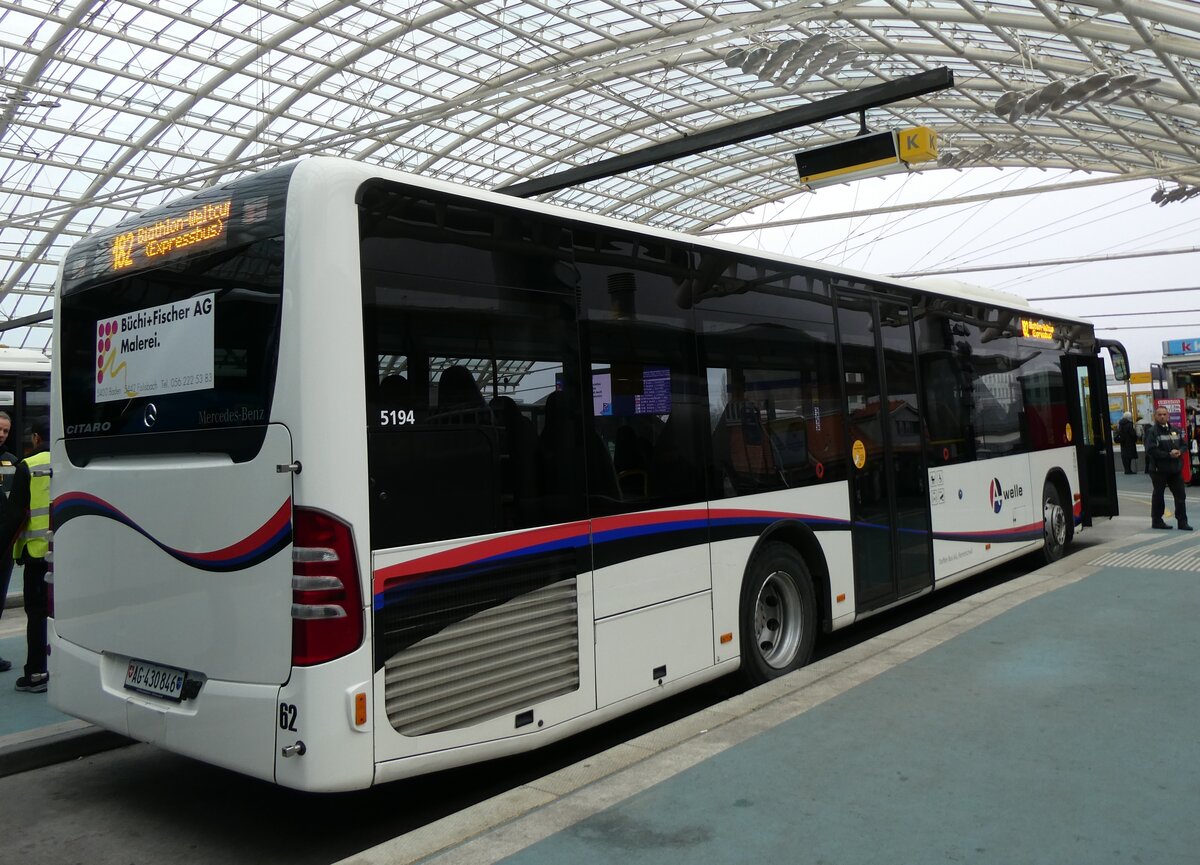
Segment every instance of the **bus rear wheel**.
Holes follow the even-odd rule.
[[[810,573],[802,558],[793,548],[781,543],[768,543],[756,556],[743,584],[740,607],[742,677],[750,685],[762,684],[801,667],[809,661],[814,646],[817,621],[815,594]]]
[[[1066,546],[1070,538],[1067,513],[1063,505],[1061,493],[1056,485],[1048,480],[1044,486],[1042,498],[1043,504],[1043,533],[1044,537],[1043,556],[1047,563],[1058,561],[1064,556]]]

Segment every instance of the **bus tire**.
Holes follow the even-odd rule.
[[[1045,481],[1042,498],[1043,506],[1043,557],[1048,564],[1057,561],[1064,556],[1066,546],[1070,539],[1070,531],[1067,512],[1064,507],[1061,493],[1057,485],[1050,481]]]
[[[809,661],[814,646],[817,617],[815,594],[809,570],[798,552],[787,544],[767,543],[755,557],[743,582],[740,606],[741,654],[741,677],[751,686],[762,684],[799,668]]]

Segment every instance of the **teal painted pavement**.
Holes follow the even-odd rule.
[[[1081,864],[1195,862],[1200,854],[1200,630],[1200,572],[1108,567],[1079,582],[1039,596],[763,734],[757,736],[502,861],[515,865],[572,862],[671,865],[780,862],[858,865],[949,862]],[[1196,547],[1200,537],[1179,535],[1172,552]]]
[[[0,656],[12,662],[13,666],[10,671],[0,674],[0,737],[15,733],[21,733],[72,720],[70,717],[50,707],[45,693],[39,694],[16,692],[14,688],[15,681],[22,673],[26,655],[26,646],[24,634],[0,638]]]

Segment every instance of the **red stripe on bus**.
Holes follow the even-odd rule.
[[[216,561],[236,558],[256,550],[278,534],[291,521],[291,499],[284,501],[275,514],[249,536],[225,548],[205,553],[194,553],[188,554],[193,558],[204,561]]]
[[[417,575],[477,563],[484,560],[592,533],[598,534],[628,528],[657,525],[668,526],[672,524],[711,519],[800,520],[845,521],[838,519],[778,511],[763,511],[747,509],[721,509],[692,508],[680,510],[619,515],[573,522],[558,526],[514,534],[468,544],[454,549],[419,557],[374,571],[374,592],[378,594]]]
[[[453,549],[418,557],[405,562],[379,569],[374,572],[374,591],[378,593],[408,577],[427,572],[462,566],[527,548],[569,539],[589,532],[589,522],[584,520],[527,532],[523,532],[468,544]]]

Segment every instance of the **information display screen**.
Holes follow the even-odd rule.
[[[671,387],[670,368],[662,366],[637,366],[616,367],[606,370],[594,370],[592,374],[592,390],[594,415],[601,416],[668,415],[671,410]]]
[[[228,222],[232,206],[232,199],[227,199],[214,203],[207,203],[191,209],[181,216],[171,216],[117,235],[112,241],[111,254],[113,271],[120,270],[175,254],[220,247],[227,238]]]

